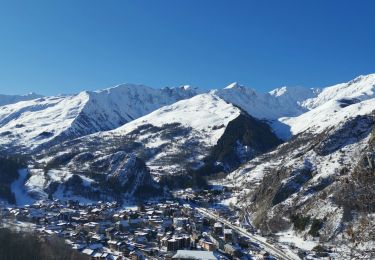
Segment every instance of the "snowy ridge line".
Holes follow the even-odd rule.
[[[6,147],[25,147],[30,151],[44,144],[48,144],[57,140],[61,141],[75,138],[102,131],[106,131],[114,129],[124,124],[149,113],[161,107],[174,103],[179,100],[189,98],[197,94],[195,89],[187,87],[156,89],[140,85],[125,84],[99,91],[84,91],[75,95],[71,95],[51,97],[45,97],[16,103],[4,106],[0,106],[0,135],[2,136],[0,144]]]

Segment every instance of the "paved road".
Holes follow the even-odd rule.
[[[250,233],[244,229],[236,225],[234,225],[225,219],[224,219],[211,211],[204,208],[198,207],[194,207],[195,209],[204,215],[224,224],[229,227],[238,232],[238,233],[255,241],[259,244],[268,252],[275,257],[282,260],[295,260],[300,259],[297,255],[293,255],[284,253],[282,250],[271,244],[265,241],[263,237]]]

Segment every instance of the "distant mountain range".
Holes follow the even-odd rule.
[[[30,93],[26,95],[8,95],[0,94],[0,106],[2,106],[23,101],[35,99],[42,97],[42,95],[34,94],[36,93]]]

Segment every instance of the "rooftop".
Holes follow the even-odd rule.
[[[214,252],[205,251],[187,250],[178,250],[176,254],[171,258],[174,259],[190,259],[209,260],[215,260],[219,259],[212,253]]]

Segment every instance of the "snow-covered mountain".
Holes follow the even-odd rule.
[[[335,106],[344,106],[364,100],[374,98],[375,84],[375,74],[372,74],[364,76],[360,76],[346,83],[343,83],[328,87],[322,88],[284,87],[273,90],[268,93],[260,93],[253,89],[241,85],[237,83],[233,83],[223,89],[212,90],[211,92],[217,95],[228,102],[233,104],[241,108],[254,117],[266,120],[272,127],[277,135],[282,139],[286,140],[309,127],[308,122],[317,122],[316,116],[325,117],[332,112],[336,111]],[[309,111],[321,106],[320,110]]]
[[[268,93],[260,93],[253,89],[241,85],[237,83],[233,83],[223,89],[213,90],[212,92],[228,102],[240,107],[254,117],[261,119],[274,120],[281,117],[294,116],[300,115],[308,110],[302,105],[302,102],[310,98],[316,97],[320,90],[318,89],[313,89],[298,87],[284,87],[276,89]]]
[[[319,241],[333,246],[344,255],[354,247],[370,251],[375,249],[372,236],[374,229],[372,225],[375,211],[374,175],[375,149],[375,95],[375,74],[365,76],[361,76],[349,82],[322,89],[315,98],[307,99],[301,103],[308,111],[296,117],[281,118],[281,122],[290,127],[293,137],[273,151],[249,161],[228,176],[228,181],[239,188],[238,199],[247,210],[254,225],[266,233],[294,236],[294,241],[307,240],[310,245],[317,245]],[[296,243],[296,247],[303,245]]]
[[[306,99],[302,102],[302,106],[307,108],[310,110],[317,107],[322,105],[327,102],[331,100],[350,99],[364,100],[374,98],[375,88],[375,74],[371,74],[367,75],[362,75],[346,83],[339,84],[322,89],[318,95],[314,98],[310,98]]]
[[[332,127],[344,122],[353,117],[359,115],[367,114],[374,109],[371,102],[375,97],[375,74],[371,74],[366,76],[360,76],[349,82],[336,85],[322,89],[320,93],[314,98],[307,99],[302,102],[302,106],[310,110],[297,117],[293,117],[279,118],[279,121],[289,127],[293,135],[300,133],[307,130],[316,132],[321,132],[328,127]]]
[[[21,101],[30,100],[42,97],[42,95],[39,95],[35,93],[30,93],[26,95],[8,95],[0,94],[0,106],[2,106],[19,102]]]
[[[343,83],[323,88],[287,87],[277,88],[267,93],[262,93],[250,88],[237,83],[233,83],[222,89],[218,89],[211,91],[223,99],[240,107],[256,118],[262,119],[273,120],[285,117],[293,117],[298,116],[331,100],[350,99],[354,99],[365,100],[374,96],[375,73],[365,76],[360,76],[346,83]]]
[[[110,130],[118,127],[128,122],[151,112],[163,106],[174,103],[179,100],[192,97],[196,94],[196,90],[188,87],[155,89],[140,85],[135,85],[126,84],[99,91],[85,91],[75,95],[51,97],[44,97],[8,105],[0,107],[0,136],[2,137],[0,141],[1,150],[13,148],[20,149],[31,150],[38,147],[43,144],[53,143],[101,131]]]
[[[53,143],[87,135],[92,133],[114,129],[151,112],[163,106],[171,104],[182,99],[189,98],[197,94],[196,90],[186,86],[175,88],[154,89],[140,85],[123,84],[115,87],[99,91],[85,91],[75,95],[51,97],[41,97],[36,99],[18,102],[0,107],[0,142],[1,150],[16,151],[20,149],[31,150],[40,147],[48,147],[49,143]],[[283,87],[267,93],[259,93],[252,89],[234,83],[222,89],[213,90],[208,92],[219,97],[227,102],[239,107],[253,117],[267,121],[279,137],[285,140],[305,127],[300,125],[309,120],[315,121],[315,117],[310,114],[306,114],[309,110],[319,107],[324,110],[322,106],[329,102],[355,102],[373,97],[374,74],[359,77],[349,82],[322,89],[295,88]],[[316,115],[325,116],[319,110]],[[300,120],[295,118],[302,115]],[[310,118],[305,120],[303,116]],[[35,97],[32,94],[29,98]]]
[[[209,174],[218,169],[226,171],[235,168],[246,160],[273,148],[281,142],[267,124],[253,118],[237,107],[225,101],[211,93],[205,93],[161,108],[147,115],[132,121],[114,130],[94,134],[57,144],[42,151],[35,156],[35,161],[30,171],[31,177],[28,183],[29,189],[45,196],[50,190],[51,182],[45,181],[54,176],[60,176],[59,184],[64,184],[60,177],[73,172],[84,178],[90,187],[101,186],[104,176],[121,176],[128,173],[121,166],[118,170],[119,164],[117,158],[113,164],[114,158],[131,154],[144,161],[154,179],[162,186],[167,184],[171,187],[195,185],[200,181],[200,174]],[[120,179],[129,179],[124,176]],[[114,174],[120,172],[124,174]]]

